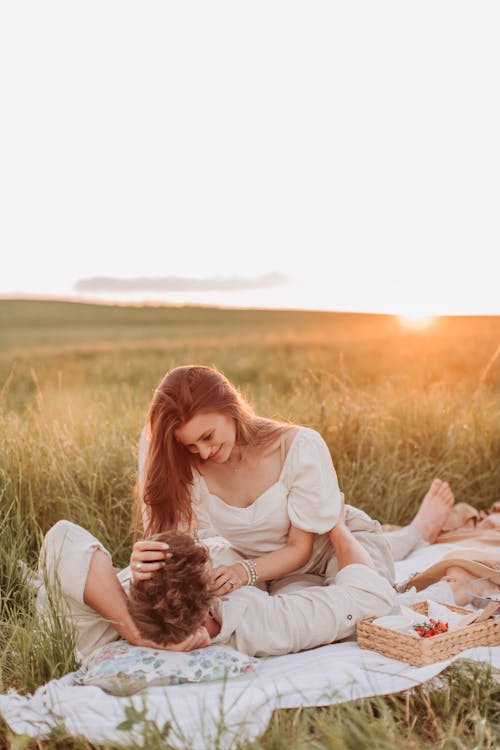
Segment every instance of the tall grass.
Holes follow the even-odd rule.
[[[86,526],[106,544],[119,566],[128,562],[136,460],[136,445],[152,391],[167,368],[187,362],[215,364],[236,382],[261,414],[308,425],[320,431],[329,445],[346,499],[384,522],[403,523],[410,519],[431,479],[437,475],[450,482],[457,498],[485,508],[500,496],[500,379],[498,369],[499,319],[442,319],[426,331],[410,332],[389,316],[356,316],[313,313],[105,307],[62,303],[0,302],[0,316],[4,324],[0,341],[0,587],[0,678],[3,690],[11,686],[26,692],[73,667],[70,637],[35,622],[33,595],[18,560],[34,566],[44,531],[62,517]],[[444,682],[399,696],[312,711],[279,712],[258,748],[306,748],[426,746],[494,748],[498,742],[498,687],[484,668],[455,666],[446,673]],[[43,745],[50,748],[87,746],[67,738]],[[25,746],[4,728],[3,743],[15,747]],[[158,737],[150,746],[162,746]]]

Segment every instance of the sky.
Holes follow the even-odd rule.
[[[500,245],[500,6],[496,0],[483,2],[314,0],[168,2],[17,0],[0,4],[0,295],[73,298],[385,312],[410,315],[461,314],[500,314],[498,262]]]

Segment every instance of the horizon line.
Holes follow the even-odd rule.
[[[189,308],[232,310],[253,310],[295,312],[305,312],[343,314],[389,316],[401,318],[417,317],[422,318],[469,317],[498,317],[500,313],[444,313],[415,315],[415,316],[400,312],[378,311],[343,309],[299,307],[242,306],[197,302],[168,302],[164,300],[123,301],[117,300],[101,300],[90,297],[63,295],[50,295],[19,293],[0,293],[0,301],[30,301],[63,302],[101,306],[131,307],[138,308],[142,307]]]

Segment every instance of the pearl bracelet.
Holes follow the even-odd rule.
[[[242,565],[245,570],[247,574],[247,585],[255,585],[258,579],[256,567],[255,563],[252,560],[246,559],[245,560],[237,561],[237,565],[238,564]]]

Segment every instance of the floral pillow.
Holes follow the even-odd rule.
[[[74,676],[74,683],[78,685],[97,686],[110,693],[121,696],[130,695],[148,686],[169,685],[216,680],[236,676],[254,670],[259,660],[239,652],[227,646],[214,645],[188,652],[175,652],[134,646],[123,640],[119,640],[101,647],[85,660]]]

